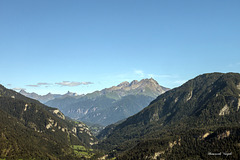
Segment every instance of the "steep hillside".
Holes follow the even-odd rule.
[[[123,97],[121,100],[111,102],[110,104],[104,105],[104,107],[102,107],[97,103],[95,103],[95,107],[90,109],[91,110],[87,112],[89,113],[78,120],[94,123],[98,122],[96,123],[106,126],[113,123],[131,116],[138,112],[148,105],[151,100],[152,102],[153,98],[152,97],[141,95],[131,95]]]
[[[99,137],[100,138],[106,137],[99,146],[108,149],[115,149],[119,153],[125,151],[123,155],[128,156],[126,157],[136,156],[136,150],[141,151],[143,156],[151,156],[155,153],[160,152],[161,156],[165,158],[169,156],[173,146],[176,146],[179,153],[184,150],[179,149],[178,144],[183,139],[183,135],[188,135],[190,145],[195,145],[195,149],[190,156],[196,157],[197,155],[196,149],[199,149],[202,155],[205,154],[200,148],[210,142],[203,142],[197,139],[196,144],[193,144],[192,140],[205,134],[205,138],[209,135],[213,134],[213,139],[211,139],[216,145],[211,145],[209,152],[216,152],[216,150],[222,148],[226,149],[225,140],[224,145],[220,142],[218,137],[222,134],[226,133],[231,140],[235,139],[239,140],[239,137],[234,136],[232,137],[228,135],[230,129],[234,133],[239,131],[240,114],[239,110],[240,106],[240,75],[236,73],[230,73],[226,74],[220,73],[213,73],[201,75],[189,81],[178,88],[169,91],[161,95],[156,99],[147,107],[137,114],[129,118],[125,121],[118,125],[106,128],[107,130],[103,130]],[[239,148],[234,147],[238,144],[233,142],[229,143],[230,147],[235,154],[234,156],[239,156],[238,152]],[[214,134],[220,127],[230,127],[222,130],[222,133]],[[199,132],[195,134],[191,134],[195,127]],[[186,151],[190,155],[191,149],[186,149]],[[163,144],[158,147],[154,146],[157,144]],[[149,143],[145,147],[143,143]],[[210,150],[214,147],[218,149]],[[129,148],[133,148],[130,151]]]
[[[33,158],[40,159],[77,159],[72,150],[71,145],[90,146],[96,142],[86,125],[80,122],[74,122],[66,119],[64,115],[57,109],[48,107],[35,100],[26,97],[16,92],[9,90],[4,87],[0,85],[0,124],[1,128],[0,133],[0,158],[15,159],[29,159]]]
[[[59,108],[63,113],[72,118],[92,123],[100,124],[105,126],[126,118],[138,112],[148,105],[154,98],[168,90],[168,89],[161,86],[153,79],[144,79],[140,81],[124,82],[118,85],[88,94],[80,98],[68,97],[55,99],[46,103],[46,104],[50,106]]]

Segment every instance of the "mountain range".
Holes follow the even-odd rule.
[[[79,94],[75,93],[69,91],[65,94],[64,95],[58,94],[53,94],[49,93],[45,95],[37,95],[39,94],[32,92],[33,93],[29,93],[24,90],[20,90],[20,92],[19,93],[27,97],[40,101],[41,103],[45,103],[56,98],[61,98],[70,96],[71,97],[80,97],[83,95],[77,95]]]
[[[140,159],[239,159],[240,153],[240,74],[236,73],[210,73],[197,76],[181,86],[167,91],[156,98],[146,107],[134,115],[110,125],[100,132],[96,139],[85,124],[81,122],[68,119],[59,109],[46,106],[38,101],[26,97],[14,91],[7,89],[0,84],[0,159],[49,159],[53,160],[70,159],[117,159],[121,160]],[[128,93],[134,90],[127,92],[118,91],[126,87],[131,87],[131,82],[126,84],[99,91],[93,94],[89,94],[84,98],[100,101],[105,99],[99,98],[104,96],[110,99],[120,100],[134,95]],[[146,82],[151,81],[156,84],[152,79],[145,79],[133,84],[139,86],[145,86]],[[117,91],[112,98],[106,96],[113,88]],[[136,92],[142,96],[145,94],[136,86]],[[131,100],[135,98],[130,97]]]
[[[0,158],[15,159],[81,159],[81,157],[75,155],[72,146],[78,146],[89,147],[95,143],[96,143],[96,139],[85,124],[81,122],[76,122],[66,118],[57,108],[52,108],[42,104],[38,101],[26,97],[12,90],[7,89],[0,84]]]
[[[138,112],[148,105],[154,99],[161,94],[165,92],[170,89],[160,86],[155,80],[151,78],[152,79],[144,79],[140,81],[135,80],[130,83],[125,81],[116,86],[111,87],[85,95],[81,97],[72,97],[72,96],[56,98],[47,102],[46,105],[53,107],[59,108],[64,114],[74,119],[86,122],[95,124],[99,124],[105,126],[126,118]]]
[[[140,112],[128,118],[122,122],[108,126],[97,137],[102,140],[98,147],[103,148],[110,151],[109,157],[113,156],[119,159],[208,159],[239,159],[240,155],[240,129],[239,125],[240,121],[240,74],[236,73],[212,73],[198,76],[179,87],[171,90],[159,96]]]

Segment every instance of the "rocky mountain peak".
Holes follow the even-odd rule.
[[[157,81],[152,78],[148,79],[149,78],[146,79],[142,79],[139,83],[147,85],[159,85]]]
[[[145,107],[154,99],[161,94],[168,90],[168,89],[160,86],[155,80],[151,79],[147,79],[139,81],[135,80],[130,83],[125,81],[115,86],[91,93],[85,95],[80,98],[71,98],[68,96],[50,101],[46,104],[53,107],[57,107],[62,106],[59,108],[66,116],[81,120],[82,121],[104,125],[108,125],[116,122],[122,119],[124,119],[136,113]]]
[[[27,94],[27,92],[23,89],[22,89],[18,92],[22,94]]]
[[[68,91],[65,95],[64,93],[64,96],[78,96],[78,94],[73,92]]]
[[[188,136],[195,140],[200,134],[202,138],[199,140],[199,144],[214,137],[219,140],[219,144],[228,145],[230,141],[226,141],[227,143],[223,144],[221,140],[231,136],[232,132],[230,128],[224,129],[222,128],[226,126],[231,127],[235,131],[235,126],[239,124],[240,111],[239,113],[240,100],[239,98],[240,92],[239,88],[240,80],[240,73],[210,73],[198,76],[195,78],[188,81],[182,85],[163,94],[150,103],[150,105],[133,116],[130,117],[121,123],[114,125],[109,131],[103,130],[99,135],[105,132],[106,134],[102,137],[107,137],[106,140],[107,144],[113,144],[114,147],[132,143],[133,144],[132,148],[138,148],[135,150],[142,150],[142,146],[146,146],[146,150],[150,147],[146,145],[139,145],[139,143],[133,143],[138,139],[149,137],[156,137],[154,141],[166,134],[171,130],[176,136],[177,134],[187,136],[183,132],[189,133]],[[175,140],[168,143],[170,148],[174,148],[173,145],[179,145],[180,139],[177,135]],[[126,139],[117,140],[121,137],[118,135],[128,135]],[[201,135],[198,129],[199,129],[200,127],[202,131]],[[137,133],[144,133],[144,135],[140,135]],[[172,158],[175,159],[185,159],[183,158]],[[219,145],[217,145],[212,148],[219,147]],[[235,147],[234,142],[231,146]],[[214,130],[214,134],[210,133]],[[149,139],[148,143],[153,139]],[[199,156],[199,152],[195,154]],[[210,141],[205,144],[210,144]],[[171,137],[173,135],[165,137]],[[178,151],[174,153],[179,153]]]
[[[132,86],[137,84],[138,82],[138,80],[133,80],[130,84],[129,86]]]
[[[116,86],[119,87],[125,87],[129,85],[129,82],[125,81]]]
[[[143,79],[139,81],[137,80],[133,80],[133,81],[129,83],[130,82],[125,81],[119,84],[119,85],[104,89],[101,91],[99,91],[103,94],[105,94],[115,92],[118,96],[118,98],[128,95],[134,94],[132,95],[134,95],[138,94],[150,96],[155,98],[159,95],[170,89],[160,86],[157,81],[152,78],[149,79]]]

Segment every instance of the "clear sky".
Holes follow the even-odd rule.
[[[39,94],[54,93],[64,93],[68,91],[76,92],[80,94],[98,90],[118,84],[123,81],[129,81],[152,77],[157,80],[160,85],[171,88],[176,87],[200,74],[212,72],[240,72],[240,0],[234,0],[120,0],[0,0],[0,83],[8,88],[15,89],[23,88],[30,92],[35,92]]]

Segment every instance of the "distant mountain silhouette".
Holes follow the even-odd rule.
[[[155,98],[169,89],[161,86],[153,79],[144,79],[140,81],[135,80],[130,83],[128,82],[123,82],[118,85],[88,94],[81,97],[73,97],[57,98],[53,100],[47,102],[46,104],[50,106],[59,108],[63,113],[72,118],[92,123],[104,125],[105,126],[126,118],[138,112],[148,105]]]

